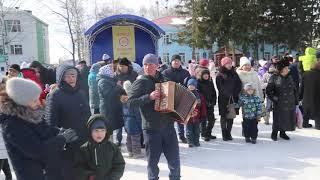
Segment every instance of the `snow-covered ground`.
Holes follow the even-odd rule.
[[[222,141],[219,120],[216,124],[214,131],[217,135],[219,139],[208,142],[201,142],[201,147],[197,148],[188,148],[187,145],[180,144],[180,155],[182,167],[182,180],[195,180],[193,179],[203,180],[222,179],[239,180],[253,179],[266,180],[278,179],[283,180],[287,179],[302,180],[313,180],[319,178],[320,164],[320,131],[313,129],[298,129],[294,132],[287,134],[291,137],[291,141],[287,141],[280,139],[276,142],[270,140],[271,129],[271,125],[268,126],[263,123],[259,123],[259,135],[257,145],[244,143],[244,139],[241,135],[241,119],[239,116],[235,121],[234,127],[232,133],[235,140],[226,142]],[[126,168],[123,180],[143,179],[147,179],[146,164],[146,160],[134,160],[126,158]],[[162,155],[160,166],[160,179],[168,179],[168,170],[165,158]],[[127,157],[126,153],[123,155]]]
[[[217,121],[213,132],[218,135],[218,139],[208,142],[201,141],[201,147],[197,148],[188,148],[187,145],[180,144],[180,154],[182,169],[182,180],[208,180],[217,179],[244,180],[249,179],[270,180],[275,179],[284,180],[288,179],[293,180],[314,180],[320,177],[320,131],[312,129],[298,129],[294,132],[287,134],[291,137],[291,141],[287,141],[280,139],[275,143],[270,139],[271,125],[267,126],[261,122],[259,125],[259,135],[257,144],[247,144],[241,136],[241,119],[239,116],[235,121],[232,133],[235,140],[226,142],[222,141],[219,121]],[[127,158],[128,154],[124,145],[122,151],[126,161],[126,168],[122,180],[142,180],[147,179],[146,159],[135,160]],[[169,171],[164,156],[159,164],[160,170],[160,179],[167,180]],[[4,176],[0,174],[0,179],[4,180]]]

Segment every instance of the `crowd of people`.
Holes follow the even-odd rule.
[[[212,60],[202,59],[197,63],[193,60],[189,61],[187,69],[183,67],[183,63],[179,55],[173,55],[169,66],[163,63],[159,57],[153,54],[146,54],[142,62],[143,68],[126,58],[113,59],[105,53],[101,59],[90,67],[82,60],[77,66],[61,65],[55,70],[49,70],[36,61],[27,66],[11,65],[0,86],[0,120],[2,135],[0,168],[4,171],[7,180],[12,179],[8,158],[11,162],[18,180],[115,180],[121,178],[125,170],[125,163],[121,150],[124,128],[126,135],[126,146],[129,158],[140,159],[146,156],[148,179],[153,180],[159,179],[159,169],[158,165],[162,152],[168,161],[169,180],[177,180],[181,178],[180,170],[179,141],[192,148],[201,146],[200,139],[206,142],[217,138],[213,131],[216,119],[214,106],[218,106],[223,141],[233,141],[232,130],[234,120],[241,110],[243,119],[242,124],[244,139],[246,143],[256,144],[258,137],[258,124],[262,119],[266,125],[270,124],[271,111],[273,115],[271,139],[277,142],[278,132],[281,139],[290,140],[287,131],[294,131],[296,127],[310,128],[309,119],[315,120],[315,128],[320,130],[320,63],[317,59],[315,48],[307,48],[304,56],[293,57],[288,54],[278,59],[275,55],[270,62],[260,59],[258,72],[252,65],[252,61],[245,56],[240,58],[240,67],[234,67],[234,61],[226,56],[217,63]],[[155,100],[161,99],[163,93],[155,89],[155,83],[171,81],[184,85],[198,99],[189,121],[185,124],[178,123],[169,113],[160,113],[154,109]],[[303,115],[303,119],[297,117],[298,111]],[[176,133],[175,123],[177,127],[178,136]],[[146,154],[142,153],[144,147]]]

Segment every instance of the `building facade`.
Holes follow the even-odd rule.
[[[0,27],[0,70],[2,74],[6,72],[8,66],[12,64],[20,64],[25,61],[26,62],[31,62],[36,60],[42,63],[50,64],[49,54],[48,24],[47,24],[38,18],[33,15],[31,11],[14,9],[7,10],[1,18]]]
[[[192,59],[192,49],[189,45],[180,44],[175,41],[177,34],[185,24],[188,19],[180,17],[174,16],[165,17],[153,20],[153,22],[162,28],[166,33],[158,42],[158,55],[162,58],[163,62],[168,63],[170,62],[171,56],[175,54],[179,54],[182,58],[183,64],[187,64],[188,61]],[[215,59],[217,53],[221,50],[215,43],[212,48],[212,50],[204,49],[195,49],[195,60],[199,61],[198,60],[202,58]],[[258,58],[256,60],[264,58],[267,60],[270,60],[272,56],[276,55],[276,51],[274,47],[270,44],[259,44],[258,54]],[[254,53],[254,49],[250,48],[248,54],[244,54],[248,57],[252,57]],[[280,48],[277,55],[283,55],[286,51],[286,49]],[[237,47],[237,51],[243,52],[242,51],[241,47]],[[295,52],[291,52],[295,55]]]

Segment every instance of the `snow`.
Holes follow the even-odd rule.
[[[192,180],[196,179],[207,180],[215,179],[232,180],[245,180],[249,179],[264,180],[284,179],[295,180],[314,180],[319,175],[320,165],[320,131],[313,129],[298,129],[294,132],[287,133],[291,137],[291,141],[286,141],[279,138],[277,142],[270,140],[271,129],[271,125],[266,126],[263,122],[259,123],[259,135],[257,145],[244,143],[244,139],[241,135],[241,117],[239,116],[235,121],[232,132],[234,141],[223,142],[221,138],[220,123],[218,120],[214,128],[214,132],[219,138],[208,142],[201,141],[201,147],[197,148],[189,148],[184,144],[180,144],[180,151],[182,178],[184,180]],[[126,161],[126,168],[122,180],[147,179],[146,158],[137,160],[133,159],[128,159],[128,154],[123,144],[122,151]],[[169,171],[164,157],[162,156],[159,164],[160,172],[160,179],[167,180]],[[4,175],[0,175],[0,180],[4,179]],[[219,119],[219,115],[215,116]]]

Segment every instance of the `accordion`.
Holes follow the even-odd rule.
[[[169,115],[173,117],[178,122],[186,124],[190,118],[192,113],[197,105],[197,101],[195,95],[185,87],[177,83],[170,81],[162,83],[157,83],[156,82],[155,89],[160,91],[162,95],[160,99],[155,101],[155,110],[162,113],[169,113]]]

